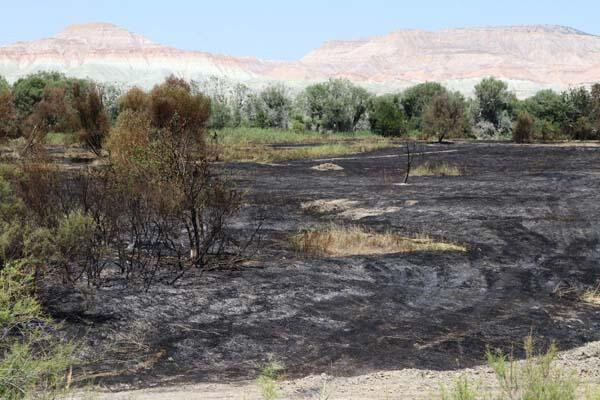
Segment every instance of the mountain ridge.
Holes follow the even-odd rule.
[[[300,88],[314,82],[331,78],[346,78],[377,92],[391,92],[422,81],[437,81],[468,95],[477,81],[487,76],[495,76],[506,81],[521,97],[543,88],[561,89],[600,81],[600,37],[562,25],[520,25],[505,27],[450,28],[441,30],[399,29],[386,34],[350,40],[327,41],[297,61],[266,60],[255,57],[237,57],[200,51],[181,50],[154,42],[147,38],[110,23],[95,22],[68,26],[52,37],[33,41],[21,41],[0,47],[0,74],[13,81],[27,74],[41,70],[57,70],[71,76],[94,79],[98,81],[148,87],[173,74],[189,79],[201,80],[213,76],[262,87],[270,82],[283,82],[294,88]]]

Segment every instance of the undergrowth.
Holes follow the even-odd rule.
[[[72,343],[60,341],[54,337],[54,332],[57,327],[51,320],[42,313],[40,305],[34,296],[33,277],[26,271],[26,262],[14,262],[4,265],[0,271],[0,399],[7,400],[34,399],[54,399],[59,394],[64,394],[69,388],[72,380],[71,369],[74,363],[74,355],[75,347]]]

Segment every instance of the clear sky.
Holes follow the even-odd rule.
[[[395,1],[385,0],[300,0],[294,1],[272,0],[196,0],[99,0],[0,0],[0,45],[22,40],[29,40],[52,36],[68,24],[91,22],[110,22],[144,35],[154,41],[183,49],[204,51],[241,56],[255,56],[268,59],[295,60],[327,40],[360,38],[404,28],[439,29],[443,28],[500,25],[539,24],[565,25],[593,34],[600,35],[600,0],[540,1],[522,0],[453,1],[433,0]]]

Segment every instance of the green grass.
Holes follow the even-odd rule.
[[[277,382],[283,379],[284,366],[276,362],[272,362],[262,367],[258,377],[256,383],[260,390],[261,396],[264,400],[276,400],[280,398],[280,395],[278,391],[278,386]]]
[[[69,146],[77,142],[76,134],[70,133],[51,132],[46,135],[45,140],[46,145],[59,146]]]
[[[489,367],[493,370],[497,384],[491,392],[485,392],[467,378],[462,376],[449,390],[443,386],[440,390],[440,399],[445,400],[469,400],[482,399],[505,400],[574,400],[578,399],[593,400],[600,400],[600,392],[587,387],[582,396],[577,394],[582,392],[580,383],[575,373],[554,365],[557,354],[556,345],[551,345],[547,352],[540,354],[536,354],[533,338],[529,336],[524,340],[525,359],[521,361],[515,360],[512,356],[508,356],[501,352],[487,351],[487,360]]]
[[[336,133],[322,133],[310,131],[296,132],[290,130],[274,129],[250,128],[226,128],[221,130],[216,131],[220,142],[224,145],[233,144],[237,145],[241,143],[262,144],[280,144],[284,143],[293,144],[306,144],[329,143],[348,140],[359,139],[368,139],[379,140],[383,138],[369,131],[346,132]]]
[[[216,132],[223,160],[232,161],[275,162],[298,159],[304,159],[346,155],[377,150],[393,146],[390,140],[366,131],[346,133],[339,133],[297,132],[275,129],[243,128],[230,128]],[[294,147],[271,147],[272,144],[306,145]]]

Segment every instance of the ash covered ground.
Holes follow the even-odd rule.
[[[486,346],[517,351],[523,338],[531,332],[542,345],[554,340],[564,350],[600,339],[600,307],[578,301],[575,294],[598,285],[600,274],[600,147],[460,143],[422,147],[425,155],[415,157],[415,163],[446,163],[461,168],[462,177],[412,177],[407,185],[397,185],[403,181],[406,161],[401,148],[326,160],[305,160],[272,165],[244,163],[226,165],[234,178],[247,193],[247,205],[233,225],[242,235],[254,230],[253,216],[264,214],[262,238],[252,262],[233,268],[189,275],[175,286],[154,286],[148,291],[119,287],[55,294],[48,299],[48,309],[56,316],[70,315],[65,328],[85,338],[87,354],[95,356],[85,372],[96,377],[96,381],[111,385],[150,386],[169,383],[239,380],[254,377],[260,365],[272,360],[283,363],[290,378],[319,373],[348,376],[380,370],[411,368],[442,370],[469,367],[483,363]],[[467,245],[468,252],[430,252],[337,258],[310,257],[292,250],[286,238],[302,229],[316,228],[331,223],[364,225],[378,231],[391,231],[407,235],[424,234]],[[343,200],[350,208],[316,212],[301,205],[319,200],[332,201]],[[310,167],[332,162],[344,169],[317,171]]]

